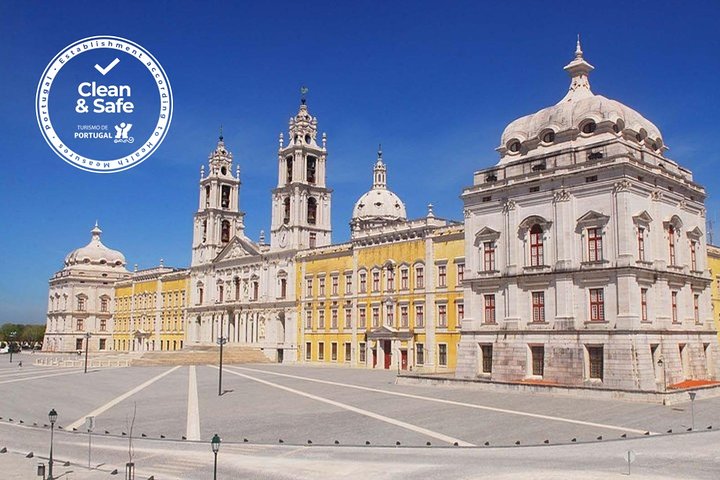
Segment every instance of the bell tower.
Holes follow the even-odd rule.
[[[201,165],[201,170],[199,186],[199,207],[194,217],[192,266],[204,264],[211,262],[223,248],[236,236],[242,236],[244,232],[244,214],[239,208],[240,169],[237,165],[235,176],[232,175],[233,155],[226,148],[221,130],[216,148],[209,156],[209,173],[205,175],[205,167]]]
[[[323,133],[321,143],[317,144],[317,119],[308,112],[305,96],[307,89],[303,88],[301,103],[298,113],[289,120],[289,136],[286,144],[282,132],[279,138],[278,161],[278,184],[272,193],[271,249],[278,250],[312,248],[331,244],[331,190],[326,187],[326,162],[327,154],[326,145],[327,137]]]

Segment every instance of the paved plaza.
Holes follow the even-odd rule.
[[[213,461],[208,440],[217,432],[222,438],[220,472],[230,479],[243,472],[247,478],[327,478],[342,475],[348,477],[404,478],[416,473],[428,478],[479,478],[491,472],[494,478],[576,478],[580,470],[584,478],[608,478],[628,472],[622,456],[631,449],[638,454],[632,473],[639,478],[719,478],[720,466],[714,446],[720,442],[720,432],[706,428],[720,429],[720,398],[704,399],[699,395],[694,406],[695,433],[686,433],[694,420],[690,403],[668,406],[617,401],[579,399],[538,394],[485,392],[464,388],[395,385],[395,373],[387,371],[271,365],[236,365],[223,368],[223,396],[218,396],[218,368],[211,366],[105,368],[83,373],[82,369],[32,366],[32,355],[22,354],[23,367],[8,363],[7,356],[0,357],[0,447],[8,447],[8,455],[34,451],[33,465],[47,456],[49,438],[47,412],[54,407],[58,413],[55,448],[56,458],[70,461],[80,479],[78,466],[87,465],[87,434],[83,432],[85,416],[96,416],[92,466],[102,464],[96,478],[104,478],[127,461],[128,438],[134,413],[134,460],[140,473],[160,479],[206,478]],[[0,456],[0,468],[13,457]]]

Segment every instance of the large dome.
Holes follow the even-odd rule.
[[[404,204],[396,194],[387,188],[387,169],[382,160],[382,151],[379,149],[377,162],[375,162],[373,187],[359,198],[354,207],[351,224],[355,230],[356,229],[378,226],[407,220],[406,208]]]
[[[116,267],[123,267],[127,264],[124,256],[121,252],[106,247],[100,240],[100,236],[102,232],[97,223],[91,231],[92,237],[90,242],[85,246],[77,249],[68,254],[65,260],[65,266],[82,265],[106,265]]]
[[[565,68],[571,77],[571,84],[568,92],[562,100],[556,104],[532,114],[521,117],[510,123],[503,132],[499,149],[502,157],[509,156],[510,158],[536,148],[546,148],[564,140],[573,139],[576,135],[587,136],[597,132],[612,132],[645,144],[650,148],[661,153],[665,148],[660,131],[655,125],[633,109],[619,102],[593,93],[590,88],[588,75],[595,68],[584,60],[582,50],[578,41],[574,59]]]

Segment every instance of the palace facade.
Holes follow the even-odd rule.
[[[572,79],[568,93],[557,104],[511,122],[501,137],[499,164],[474,173],[473,184],[462,192],[465,209],[465,255],[468,266],[464,295],[466,307],[457,371],[458,378],[483,378],[506,382],[530,380],[567,385],[582,385],[652,391],[661,390],[687,379],[711,379],[717,377],[720,354],[712,316],[705,236],[705,189],[694,180],[690,171],[664,155],[667,148],[657,127],[628,106],[593,93],[588,79],[593,67],[585,60],[578,41],[575,57],[565,68]]]

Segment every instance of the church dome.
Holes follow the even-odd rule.
[[[91,231],[92,237],[90,242],[85,246],[77,249],[68,254],[65,260],[65,266],[82,265],[98,265],[119,266],[123,267],[127,264],[124,256],[121,252],[106,247],[100,240],[100,236],[102,232],[97,223]]]
[[[577,137],[589,137],[596,133],[613,133],[636,141],[659,153],[666,149],[659,129],[635,110],[617,101],[595,94],[591,91],[588,76],[594,67],[584,60],[579,40],[578,40],[574,59],[564,68],[571,77],[571,84],[568,92],[562,100],[556,104],[532,114],[521,117],[510,123],[504,130],[498,150],[508,162],[534,148],[546,148]]]
[[[387,170],[385,165],[382,160],[382,151],[379,149],[377,162],[374,167],[374,178],[373,187],[359,198],[354,207],[351,224],[355,228],[363,228],[383,225],[407,220],[406,208],[404,204],[396,194],[387,188]]]

